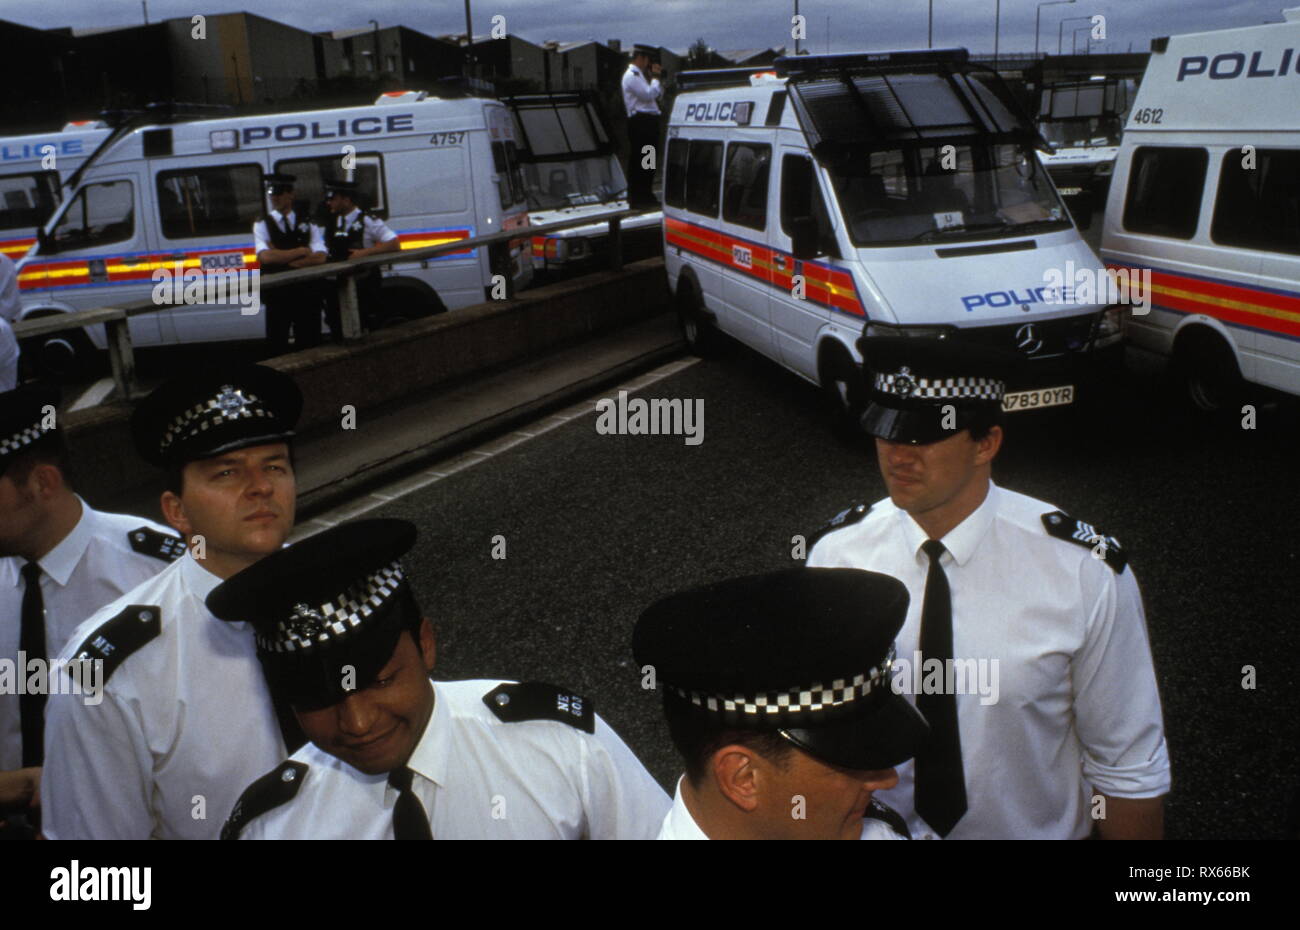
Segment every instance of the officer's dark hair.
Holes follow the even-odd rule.
[[[184,484],[184,469],[187,462],[179,465],[172,465],[165,468],[163,476],[163,490],[180,497],[182,493]],[[288,448],[288,456],[291,470],[296,473],[296,457],[293,442],[287,442]]]
[[[743,730],[725,726],[712,716],[665,691],[664,707],[670,738],[684,762],[686,777],[692,785],[697,787],[704,783],[710,773],[710,762],[719,749],[729,745],[745,746],[782,769],[786,768],[795,747],[774,731]]]
[[[1000,406],[989,409],[974,411],[966,415],[965,424],[973,440],[978,442],[988,436],[994,426],[1004,427],[1004,416]]]
[[[37,465],[52,465],[59,470],[65,484],[71,487],[68,471],[69,456],[61,430],[49,430],[10,459],[0,470],[0,477],[9,477],[16,485],[26,482]]]

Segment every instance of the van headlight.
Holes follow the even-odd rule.
[[[569,241],[568,257],[572,259],[577,259],[585,257],[589,254],[589,243],[584,239],[579,238]]]

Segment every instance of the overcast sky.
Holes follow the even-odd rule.
[[[475,33],[487,33],[492,15],[504,15],[507,30],[533,42],[620,38],[626,44],[637,41],[683,49],[700,37],[717,49],[791,46],[790,22],[795,0],[650,0],[633,4],[625,0],[472,0]],[[1093,51],[1146,51],[1150,37],[1279,21],[1281,7],[1300,0],[1079,0],[1042,8],[1041,47],[1055,52],[1061,18],[1104,14],[1107,40],[1093,45]],[[465,31],[462,0],[267,0],[147,0],[150,20],[244,10],[312,31],[364,26],[371,17],[384,26],[405,25],[434,35]],[[807,45],[814,51],[925,47],[929,0],[802,0],[799,11],[807,17]],[[86,27],[137,24],[143,21],[141,0],[0,0],[0,18],[40,28],[67,26]],[[963,45],[977,53],[993,51],[995,0],[933,0],[935,46]],[[1000,50],[1033,51],[1036,0],[1001,0]],[[1088,25],[1084,17],[1065,24],[1064,51],[1071,51],[1071,29]],[[1083,48],[1084,32],[1076,40]]]

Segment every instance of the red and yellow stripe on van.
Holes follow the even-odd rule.
[[[474,231],[469,228],[430,228],[424,229],[398,231],[398,237],[402,251],[431,247],[472,237]],[[431,260],[436,260],[455,257],[473,256],[476,251],[471,248],[444,253]]]
[[[1177,312],[1210,316],[1228,324],[1300,340],[1300,293],[1262,289],[1220,279],[1187,275],[1151,268],[1151,299],[1153,305]],[[1109,261],[1106,266],[1113,271],[1127,270],[1132,273],[1139,270],[1134,266]]]
[[[664,217],[666,242],[787,293],[793,290],[793,275],[803,274],[806,300],[860,318],[866,314],[851,273],[824,262],[796,260],[793,256],[760,243],[734,236],[675,218]]]
[[[28,250],[32,244],[36,241],[34,237],[28,237],[4,240],[0,240],[0,252],[8,257],[15,262],[23,256]]]
[[[536,258],[542,258],[548,260],[556,260],[558,257],[559,238],[553,237],[533,236],[531,240],[532,255]]]
[[[24,290],[43,290],[87,286],[108,286],[141,281],[151,281],[155,271],[161,269],[171,272],[193,269],[218,271],[249,270],[259,267],[252,246],[246,248],[237,247],[211,248],[162,253],[129,253],[125,255],[31,262],[23,266],[18,275],[19,289]],[[204,257],[240,255],[243,264],[225,264],[221,267],[204,268]],[[102,264],[102,270],[91,268]]]

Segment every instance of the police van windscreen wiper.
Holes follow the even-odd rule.
[[[991,229],[1000,229],[1013,225],[1006,220],[999,219],[995,221],[969,224],[964,223],[940,227],[936,227],[925,230],[913,237],[913,241],[924,242],[951,233],[961,233]]]

